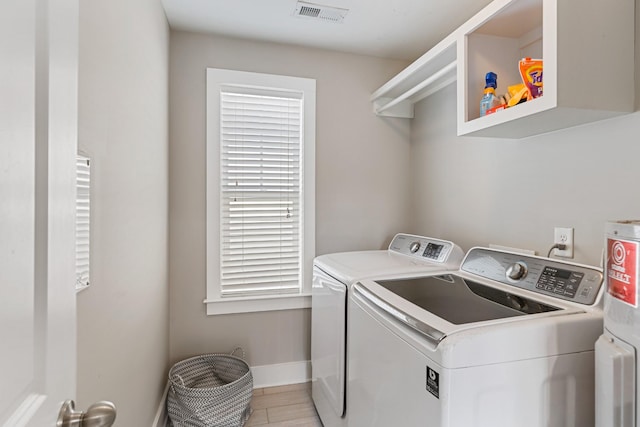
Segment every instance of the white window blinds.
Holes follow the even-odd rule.
[[[76,288],[82,288],[89,285],[90,262],[90,159],[84,156],[78,155],[76,159],[76,234],[75,238],[76,244]]]
[[[281,92],[257,91],[248,92],[234,89],[221,91],[221,102],[221,297],[229,297],[251,295],[299,293],[301,289],[301,193],[302,103],[301,95],[283,96]]]

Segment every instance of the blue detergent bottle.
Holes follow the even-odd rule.
[[[497,75],[492,72],[488,72],[485,77],[485,85],[484,94],[480,102],[480,117],[486,116],[487,109],[488,110],[499,105],[500,101],[495,94],[495,90],[497,87]]]

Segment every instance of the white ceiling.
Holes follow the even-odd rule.
[[[172,29],[210,33],[241,38],[300,45],[388,58],[415,60],[492,0],[315,0],[314,4],[349,9],[342,23],[337,23],[294,16],[297,0],[161,0]]]

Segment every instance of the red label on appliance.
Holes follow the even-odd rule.
[[[607,288],[610,295],[634,307],[638,306],[637,296],[638,268],[638,242],[613,239],[607,239]]]

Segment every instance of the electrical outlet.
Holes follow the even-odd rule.
[[[554,244],[562,244],[566,245],[565,250],[554,249],[554,255],[558,257],[573,258],[574,248],[574,229],[572,228],[555,227],[554,232]]]

